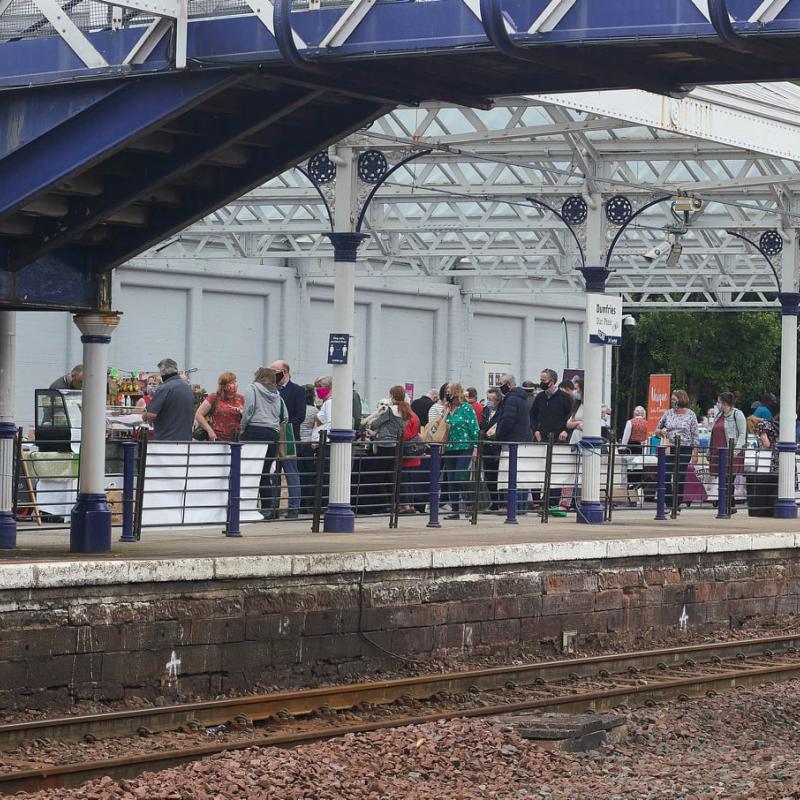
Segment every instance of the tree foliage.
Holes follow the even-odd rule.
[[[738,406],[749,413],[750,403],[766,392],[779,393],[781,324],[779,314],[772,312],[747,312],[725,313],[657,311],[639,315],[636,327],[626,332],[618,352],[619,364],[617,395],[617,420],[629,418],[634,405],[646,405],[647,387],[650,373],[671,373],[673,388],[685,388],[697,410],[703,411],[714,403],[719,391],[732,391],[738,394]]]

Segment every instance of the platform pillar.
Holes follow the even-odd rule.
[[[586,343],[583,407],[582,470],[582,481],[581,498],[577,522],[587,524],[602,524],[604,520],[603,506],[600,501],[602,448],[603,442],[601,435],[601,417],[604,365],[604,344]],[[587,321],[589,316],[590,295],[604,293],[609,271],[602,267],[586,267],[581,269],[585,281],[587,294]]]
[[[334,249],[334,308],[335,330],[331,332],[349,337],[344,363],[332,364],[332,426],[329,434],[330,452],[329,501],[323,522],[323,532],[343,533],[354,532],[355,516],[351,503],[352,444],[354,437],[352,411],[354,360],[353,338],[355,322],[355,265],[358,247],[367,235],[355,233],[355,202],[357,198],[356,171],[352,151],[344,148],[337,159],[337,168],[333,222],[335,232],[328,234]]]
[[[796,423],[798,307],[800,303],[800,294],[793,292],[782,292],[777,296],[781,304],[782,322],[780,411],[779,432],[778,498],[775,507],[774,516],[781,518],[794,518],[798,516],[795,494],[796,455],[797,449],[795,430]]]
[[[16,547],[16,523],[13,512],[14,498],[14,448],[16,429],[15,421],[16,367],[16,311],[0,311],[0,549],[10,549]]]
[[[108,347],[113,332],[120,320],[120,314],[99,312],[75,315],[73,319],[82,334],[84,375],[82,391],[82,414],[80,464],[80,489],[76,504],[71,511],[70,552],[108,552],[111,548],[111,514],[105,494],[105,454]]]

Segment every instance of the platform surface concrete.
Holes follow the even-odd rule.
[[[19,530],[17,549],[0,552],[0,589],[158,581],[200,580],[475,566],[725,552],[800,548],[800,521],[750,517],[741,512],[728,520],[717,520],[713,511],[699,510],[683,513],[678,519],[656,522],[649,511],[628,511],[618,514],[612,523],[596,526],[579,525],[572,519],[553,518],[545,525],[536,514],[522,517],[518,525],[505,525],[503,518],[485,515],[473,527],[467,520],[443,521],[440,529],[426,528],[426,517],[401,517],[398,529],[389,529],[387,518],[359,519],[355,534],[311,534],[308,520],[262,523],[243,526],[241,539],[224,537],[220,528],[146,528],[139,543],[114,542],[111,553],[70,555],[68,531]]]

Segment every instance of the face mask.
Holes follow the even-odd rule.
[[[324,401],[330,396],[331,389],[327,387],[320,387],[316,389],[317,396]]]
[[[494,402],[491,400],[486,400],[485,407],[491,411],[494,407]]]
[[[280,371],[275,373],[275,376],[276,384],[280,384],[283,381],[284,377],[284,372]]]
[[[71,381],[71,388],[74,390],[82,389],[83,381],[82,379],[75,379]]]
[[[546,390],[550,387],[550,383],[546,381],[541,381],[539,385],[540,389],[545,390]]]
[[[452,403],[454,398],[452,396],[446,395],[445,399],[447,403]]]
[[[509,384],[505,384],[500,387],[500,389],[501,393],[505,396],[506,395],[511,391]]]
[[[574,390],[573,393],[573,397],[577,400],[581,400],[582,395],[580,391],[578,390]]]
[[[673,409],[677,409],[678,407],[678,402],[676,401],[672,401],[671,404],[671,408]]]
[[[146,388],[146,394],[149,396],[153,396],[158,388],[157,385],[153,384],[148,384]]]

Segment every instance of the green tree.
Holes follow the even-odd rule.
[[[766,392],[779,393],[781,324],[779,314],[772,312],[745,312],[723,313],[658,311],[639,315],[636,327],[625,333],[622,345],[616,354],[619,361],[616,399],[617,423],[627,419],[635,405],[645,405],[649,374],[654,373],[668,373],[672,375],[672,386],[685,388],[693,405],[702,412],[714,403],[719,391],[733,391],[739,396],[738,405],[748,414],[751,401]]]

